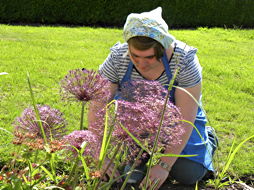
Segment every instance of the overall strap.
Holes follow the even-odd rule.
[[[168,79],[168,83],[163,87],[168,88],[169,83],[172,78],[172,74],[169,66],[168,60],[166,54],[166,52],[164,52],[162,59],[163,64],[165,69],[166,75]],[[131,80],[131,74],[134,66],[132,62],[133,61],[130,61],[126,72],[123,78],[120,83],[120,87],[121,87],[123,83]],[[174,100],[174,96],[175,88],[171,88],[173,89],[170,92],[170,101],[175,102]],[[176,85],[176,83],[173,84]]]
[[[169,65],[167,57],[166,52],[164,52],[162,59],[163,64],[165,69],[166,75],[168,79],[168,81],[169,83],[172,78],[172,75]]]
[[[128,66],[127,70],[124,76],[120,82],[118,91],[116,93],[114,98],[115,100],[122,99],[121,94],[120,96],[121,88],[121,87],[123,84],[124,83],[131,80],[131,75],[133,68],[133,64],[130,60],[130,62]]]
[[[131,80],[131,74],[133,69],[133,65],[132,61],[130,61],[126,72],[120,83],[120,85],[121,87],[123,83],[128,81]]]
[[[167,58],[166,51],[165,51],[163,55],[162,60],[165,70],[167,78],[168,78],[168,83],[165,85],[164,86],[167,90],[169,85],[169,84],[172,79],[172,75],[171,70],[169,66],[169,62]],[[175,99],[174,96],[175,92],[175,88],[173,87],[170,92],[170,101],[174,103],[175,103]],[[175,85],[178,83],[174,82],[174,86]]]

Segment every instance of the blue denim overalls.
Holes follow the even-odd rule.
[[[199,156],[191,157],[187,158],[191,160],[199,163],[209,170],[213,170],[212,159],[212,155],[215,149],[215,147],[213,143],[209,143],[208,133],[206,129],[205,125],[207,122],[205,115],[200,107],[199,106],[197,113],[196,119],[194,123],[197,128],[203,139],[203,141],[194,128],[188,142],[181,154],[186,155],[191,155],[196,154]],[[131,75],[133,68],[134,67],[132,62],[130,61],[126,72],[121,82],[120,83],[120,89],[123,83],[131,80]],[[164,65],[166,74],[168,79],[168,85],[172,77],[171,71],[169,66],[167,57],[165,53],[164,54],[162,60]],[[175,88],[173,88],[170,92],[170,101],[174,102],[174,96]],[[115,97],[115,99],[121,98],[119,97]],[[167,88],[167,86],[164,87]]]

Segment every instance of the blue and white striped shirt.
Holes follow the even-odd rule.
[[[201,82],[202,78],[202,74],[201,73],[202,69],[200,65],[196,54],[197,50],[196,48],[189,46],[184,43],[180,41],[176,40],[173,44],[175,45],[173,56],[170,60],[169,64],[172,75],[177,67],[180,66],[179,71],[176,78],[176,81],[179,87],[187,88],[192,87],[196,85]],[[122,44],[118,42],[111,48],[111,52],[106,59],[99,69],[100,73],[114,83],[120,83],[126,72],[130,61],[130,58],[128,54],[128,44],[124,43]],[[133,69],[131,76],[132,80],[140,80],[144,79],[136,69]],[[168,83],[168,79],[165,72],[156,80],[163,85]]]

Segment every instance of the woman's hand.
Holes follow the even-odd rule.
[[[158,190],[160,188],[167,178],[169,174],[169,171],[168,171],[160,166],[158,165],[156,165],[151,168],[149,177],[148,186],[147,185],[146,189],[152,189],[152,187],[156,187],[153,189]],[[140,185],[140,187],[141,189],[145,187],[145,183],[146,179],[144,178]]]

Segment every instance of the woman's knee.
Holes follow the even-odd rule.
[[[180,183],[188,185],[194,184],[198,181],[199,181],[204,177],[208,170],[201,164],[195,162],[185,158],[178,158],[176,162],[172,168],[171,173],[170,171],[170,176]]]

